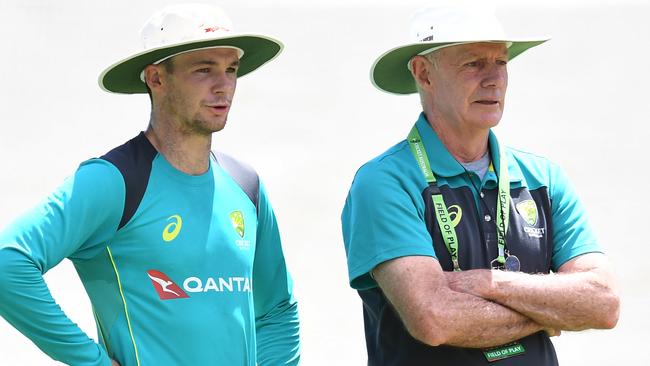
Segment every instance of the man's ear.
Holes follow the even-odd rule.
[[[144,70],[144,76],[145,82],[149,88],[149,89],[154,90],[159,89],[162,85],[162,77],[161,79],[162,67],[159,65],[147,65]]]
[[[426,89],[431,87],[431,82],[429,76],[430,69],[432,65],[426,58],[420,55],[416,55],[409,61],[410,69],[412,75],[417,85],[422,89]]]

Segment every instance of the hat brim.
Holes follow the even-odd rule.
[[[240,48],[244,53],[240,60],[238,72],[239,78],[253,71],[277,57],[283,48],[283,44],[279,41],[270,37],[258,35],[245,34],[219,38],[196,41],[184,42],[148,50],[122,60],[109,67],[100,74],[99,84],[102,89],[109,92],[129,94],[147,93],[146,85],[140,78],[140,74],[145,67],[169,56],[197,49],[224,46]]]
[[[433,47],[457,44],[492,42],[499,43],[512,43],[508,49],[509,59],[511,60],[528,49],[546,42],[548,38],[544,39],[524,40],[487,40],[467,41],[433,42],[420,42],[394,48],[388,51],[379,57],[372,66],[370,74],[371,80],[374,86],[383,91],[394,94],[411,94],[417,92],[416,86],[410,71],[407,67],[409,60],[416,55]]]

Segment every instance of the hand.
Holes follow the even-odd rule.
[[[120,366],[120,365],[117,361],[113,360],[111,360],[111,366]]]
[[[479,269],[477,270],[471,270],[459,272],[444,272],[449,288],[454,291],[469,294],[471,295],[485,298],[485,293],[491,285],[493,273],[489,270],[485,270]]]
[[[561,331],[560,329],[548,328],[547,328],[543,330],[545,330],[549,337],[554,337],[559,336],[561,335]]]

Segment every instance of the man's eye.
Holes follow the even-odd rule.
[[[229,67],[228,69],[227,67],[227,72],[230,73],[237,73],[237,68],[233,67]]]
[[[471,61],[473,62],[468,62],[463,66],[471,67],[475,67],[479,66],[479,62],[477,61]]]
[[[504,66],[507,65],[508,61],[506,60],[497,60],[497,64],[500,65]]]
[[[210,69],[208,68],[203,68],[196,70],[196,72],[201,73],[209,73],[210,71]]]

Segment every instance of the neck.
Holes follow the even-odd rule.
[[[185,131],[177,124],[157,118],[152,114],[147,130],[145,131],[145,135],[158,152],[162,154],[171,165],[178,170],[191,175],[199,175],[205,173],[209,168],[209,161],[211,145],[211,135],[206,135],[194,133],[190,131]]]
[[[430,113],[424,112],[430,125],[447,149],[456,160],[462,163],[467,163],[475,161],[481,158],[488,150],[488,141],[489,129],[468,129],[460,128],[458,124],[454,125],[446,122]]]

